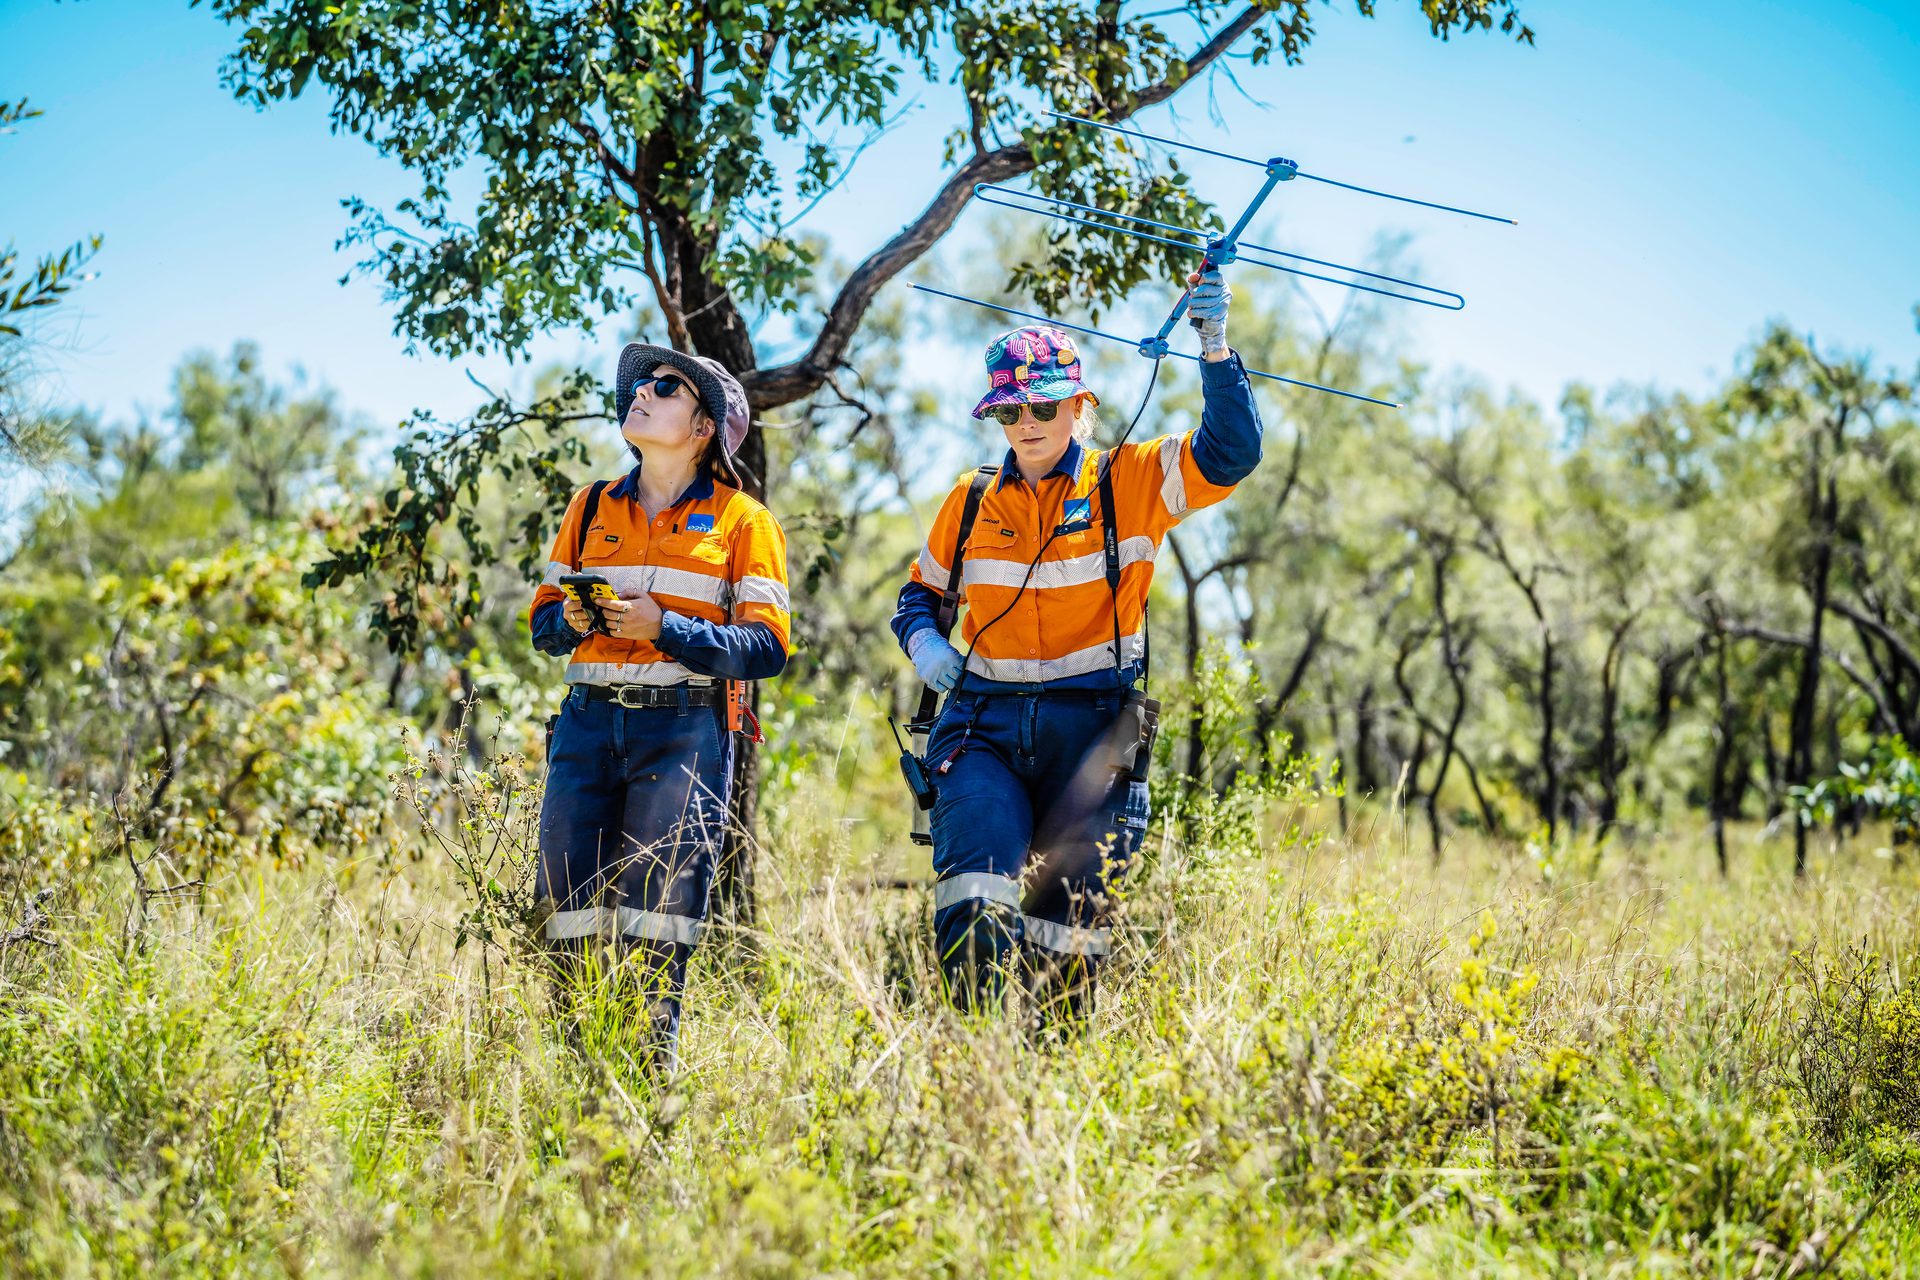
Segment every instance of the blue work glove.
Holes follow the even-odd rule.
[[[1191,286],[1188,313],[1189,321],[1200,335],[1203,355],[1223,354],[1227,351],[1226,324],[1232,292],[1217,269],[1212,269],[1188,276]]]
[[[914,633],[908,640],[908,654],[923,683],[943,694],[952,689],[962,673],[963,660],[958,651],[931,626]]]

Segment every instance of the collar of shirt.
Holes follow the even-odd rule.
[[[1079,440],[1070,438],[1065,452],[1053,468],[1042,476],[1042,480],[1057,474],[1066,476],[1071,483],[1077,481],[1081,473],[1085,451]],[[1005,487],[1010,481],[1024,482],[1018,468],[1014,451],[1010,448],[1007,452],[995,487],[996,491]]]
[[[712,497],[715,490],[715,483],[710,470],[703,469],[671,505],[675,507],[689,501],[701,501]],[[608,497],[615,499],[637,499],[640,473],[642,464],[637,462],[630,472],[608,490]]]

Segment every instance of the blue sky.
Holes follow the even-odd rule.
[[[1285,153],[1313,172],[1513,216],[1516,228],[1429,214],[1296,183],[1274,199],[1284,247],[1351,262],[1382,232],[1411,232],[1424,277],[1468,295],[1467,311],[1409,315],[1407,354],[1443,368],[1462,367],[1550,402],[1569,379],[1706,391],[1770,316],[1905,367],[1920,353],[1911,310],[1920,294],[1920,4],[1525,0],[1537,49],[1494,37],[1433,41],[1411,2],[1384,0],[1372,22],[1345,6],[1318,11],[1319,34],[1302,67],[1235,65],[1253,106],[1221,78],[1212,86],[1224,123],[1209,120],[1203,83],[1139,119],[1140,127],[1251,154]],[[340,281],[354,259],[334,249],[349,194],[389,205],[412,190],[406,175],[359,140],[329,135],[319,97],[257,112],[230,99],[217,75],[234,35],[205,10],[154,0],[0,0],[0,97],[28,97],[47,114],[0,143],[0,230],[29,258],[92,230],[107,236],[98,272],[57,330],[47,393],[114,418],[164,410],[170,370],[185,350],[257,339],[273,369],[301,368],[384,425],[416,406],[457,414],[479,398],[466,376],[524,386],[527,366],[407,355],[372,280]],[[854,175],[807,220],[845,256],[864,254],[912,216],[933,190],[953,89],[932,85],[906,123],[873,146]],[[1199,189],[1230,207],[1250,196],[1259,174],[1218,161],[1195,164]],[[613,337],[543,339],[534,357],[611,363]],[[979,239],[983,209],[965,216],[951,252]]]

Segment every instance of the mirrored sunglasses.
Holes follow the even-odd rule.
[[[1031,410],[1036,421],[1042,423],[1052,422],[1060,410],[1060,402],[1042,401],[1019,405],[994,405],[989,411],[990,415],[1006,427],[1014,426],[1020,421],[1024,410]]]

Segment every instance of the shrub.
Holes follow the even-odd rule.
[[[1792,962],[1799,979],[1801,1015],[1789,1083],[1804,1107],[1815,1135],[1830,1147],[1863,1142],[1874,1166],[1890,1170],[1920,1163],[1920,1002],[1912,987],[1894,985],[1880,956],[1857,945],[1824,965],[1812,951],[1795,951]]]

